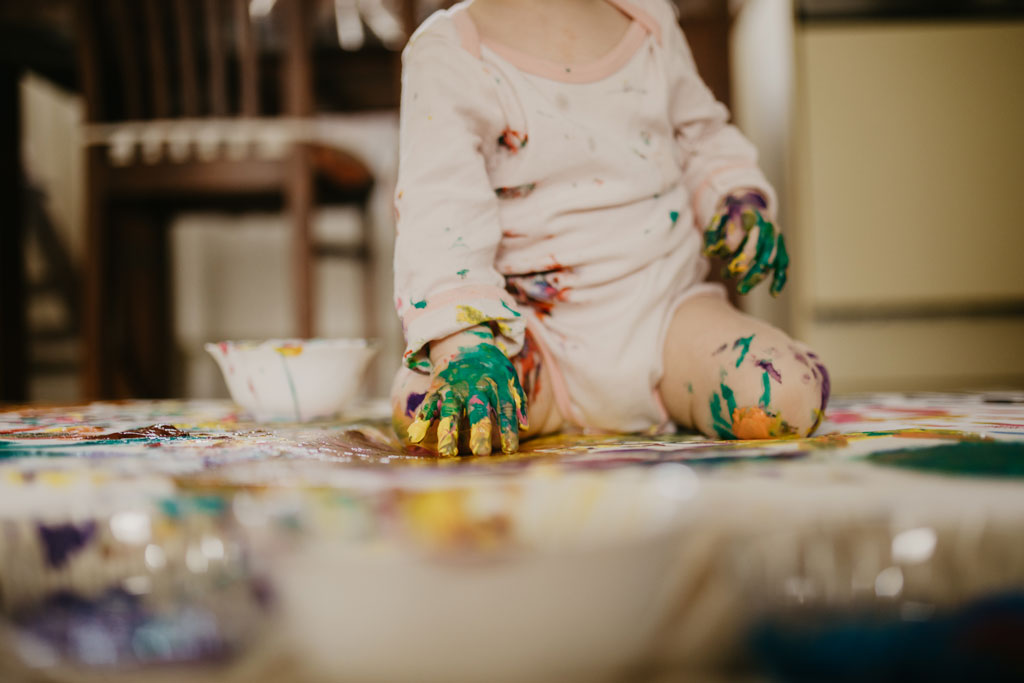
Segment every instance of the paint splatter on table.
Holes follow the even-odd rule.
[[[688,549],[676,571],[681,578],[647,657],[663,664],[714,665],[737,655],[752,624],[819,611],[945,619],[949,611],[1024,587],[1024,393],[875,395],[837,399],[816,437],[744,442],[713,441],[694,435],[567,435],[527,441],[519,454],[439,460],[401,451],[377,409],[333,423],[261,424],[247,422],[230,403],[214,401],[121,402],[57,408],[31,406],[0,412],[0,592],[5,620],[0,642],[21,666],[148,667],[242,659],[273,619],[282,579],[274,557],[297,555],[309,543],[421,553],[432,558],[531,556],[558,547],[598,543],[629,546],[630,538],[648,535],[657,515],[638,501],[625,510],[618,486],[654,472],[671,474],[676,497],[685,493],[685,519],[673,520],[671,537]]]

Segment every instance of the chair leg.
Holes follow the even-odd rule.
[[[105,194],[103,150],[90,148],[87,152],[86,195],[87,199],[85,262],[82,269],[84,279],[82,317],[82,392],[84,400],[92,400],[110,397],[112,379],[110,357],[110,294],[108,265],[110,257],[109,251],[107,199]]]
[[[28,399],[28,333],[26,303],[27,295],[24,255],[25,227],[22,205],[23,180],[21,170],[20,145],[19,70],[3,64],[0,68],[0,203],[9,222],[0,227],[0,401],[22,401]]]
[[[312,229],[311,224],[314,194],[313,171],[308,148],[301,144],[296,144],[293,149],[290,163],[291,167],[286,189],[287,208],[292,228],[293,276],[295,287],[295,315],[297,334],[301,337],[308,338],[313,336],[313,314],[314,310],[313,289]]]

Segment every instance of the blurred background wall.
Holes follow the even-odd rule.
[[[704,76],[760,150],[763,167],[783,197],[779,219],[790,239],[795,261],[786,294],[776,301],[757,291],[743,305],[815,345],[832,368],[838,391],[948,389],[1024,386],[1024,276],[1019,265],[1024,235],[1017,225],[1018,187],[1024,176],[1024,13],[1019,2],[878,2],[847,0],[680,0],[680,17]],[[173,340],[166,363],[174,369],[169,395],[226,396],[217,368],[201,349],[210,340],[290,336],[294,328],[287,214],[263,211],[177,213],[168,226]],[[76,85],[26,70],[18,76],[24,176],[77,278],[85,270],[85,112]],[[319,102],[320,133],[362,160],[375,176],[370,212],[375,252],[386,269],[375,297],[383,346],[372,387],[385,391],[402,345],[390,302],[391,195],[397,148],[395,101],[382,97],[368,107]],[[81,397],[78,310],[68,306],[46,272],[63,262],[45,256],[51,242],[29,238],[27,256],[31,340],[28,397],[69,402]],[[361,336],[363,272],[358,264],[328,259],[315,264],[315,330],[321,336]],[[397,45],[383,46],[356,2],[320,3],[319,54],[366,55],[376,50],[396,53]],[[359,95],[361,81],[386,79],[361,62],[343,60],[317,70],[316,87]],[[358,238],[360,215],[351,209],[327,207],[315,211],[314,232],[322,242],[347,243]],[[424,2],[409,10],[401,3],[384,3],[397,20],[417,21],[441,3]],[[46,0],[51,22],[69,38],[75,33],[73,16]],[[250,2],[249,11],[263,11],[276,3]],[[7,20],[25,10],[4,9]]]

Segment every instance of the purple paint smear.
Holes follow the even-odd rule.
[[[822,389],[821,408],[823,414],[825,410],[830,397],[831,388],[830,381],[830,377],[828,372],[824,365],[820,363],[816,363],[816,366],[821,374],[821,385]]]
[[[724,351],[728,348],[728,344],[724,344],[717,349],[717,350],[712,353],[712,355],[716,355]]]
[[[72,524],[61,524],[49,526],[42,524],[38,525],[39,535],[44,547],[47,563],[56,570],[67,563],[70,557],[83,548],[95,534],[96,528],[96,521],[89,521],[79,526]]]
[[[407,398],[406,411],[405,411],[408,416],[413,416],[424,400],[426,393],[414,393],[416,392],[410,394]]]
[[[756,365],[762,369],[773,379],[777,382],[781,384],[781,375],[773,365],[770,360],[763,359],[757,361]]]

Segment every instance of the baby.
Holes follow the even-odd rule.
[[[810,434],[821,420],[829,394],[828,372],[815,355],[776,328],[733,309],[720,285],[705,282],[708,255],[724,256],[742,294],[770,275],[773,295],[783,289],[788,263],[785,241],[772,222],[775,194],[756,165],[756,152],[701,81],[669,0],[472,0],[433,15],[413,36],[403,55],[400,168],[396,196],[395,294],[408,346],[391,394],[395,429],[403,440],[449,455],[516,451],[521,438],[565,430],[638,431],[669,429],[674,424],[723,440]]]

